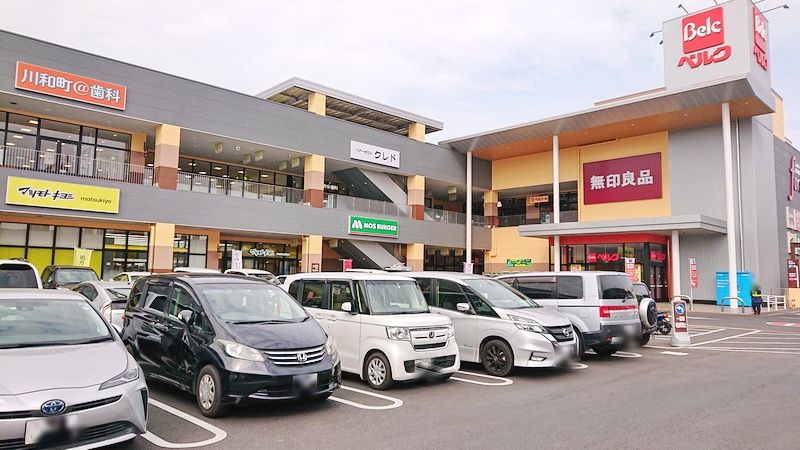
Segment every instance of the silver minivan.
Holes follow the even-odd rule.
[[[488,374],[496,376],[506,376],[516,367],[555,367],[574,359],[576,352],[576,343],[573,328],[568,318],[556,311],[543,308],[506,284],[497,280],[479,275],[444,272],[406,272],[402,274],[416,279],[424,294],[432,312],[447,316],[452,320],[462,361],[481,363]]]
[[[568,317],[575,329],[578,342],[578,354],[582,356],[586,349],[590,348],[600,355],[611,355],[624,348],[634,339],[641,335],[641,323],[638,312],[638,306],[632,283],[626,274],[616,272],[536,272],[501,275],[496,278],[509,284],[539,304],[557,311]]]

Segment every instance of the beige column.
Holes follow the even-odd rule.
[[[173,249],[175,234],[175,224],[155,223],[150,226],[149,240],[148,271],[156,273],[172,272],[173,268]]]
[[[498,193],[495,191],[488,191],[484,193],[484,214],[486,226],[492,227],[496,227],[499,225],[498,210]]]
[[[180,128],[174,125],[160,124],[156,130],[156,137],[154,158],[155,176],[155,185],[161,188],[174,190],[177,189],[177,172],[179,155],[180,137]]]
[[[131,179],[129,181],[141,184],[144,179],[145,156],[147,133],[132,133],[130,159],[130,175]]]
[[[319,93],[311,92],[308,97],[308,111],[312,112],[319,115],[326,115],[326,95]]]
[[[302,253],[301,272],[321,272],[322,262],[323,244],[322,236],[316,235],[309,235],[302,238]]]
[[[425,141],[426,127],[424,124],[416,122],[409,124],[408,129],[408,137],[415,140],[423,142]]]
[[[304,164],[304,201],[314,207],[323,207],[324,186],[325,164],[325,157],[318,155],[310,155],[305,157]]]
[[[406,265],[414,271],[424,271],[424,245],[419,243],[412,243],[406,245]]]
[[[415,175],[407,177],[407,195],[410,217],[416,220],[424,220],[425,188],[425,176]]]
[[[212,269],[219,269],[219,262],[220,256],[219,252],[220,234],[219,230],[209,230],[208,234],[207,245],[207,256],[206,267]]]

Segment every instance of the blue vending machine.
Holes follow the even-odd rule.
[[[737,272],[737,289],[738,295],[743,301],[745,307],[750,307],[752,304],[751,292],[752,288],[752,276],[750,272]],[[729,295],[729,272],[716,272],[716,305],[723,305],[723,298]],[[725,305],[729,306],[731,301],[725,300]]]

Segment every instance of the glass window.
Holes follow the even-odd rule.
[[[583,281],[581,277],[577,276],[557,276],[557,283],[558,299],[579,299],[583,298]]]
[[[439,279],[438,282],[438,306],[442,308],[454,311],[458,311],[456,305],[459,303],[467,303],[467,299],[462,290],[460,285],[452,281]]]
[[[601,299],[634,299],[636,298],[633,292],[632,283],[626,274],[621,274],[619,275],[602,275],[598,276]]]
[[[331,305],[330,309],[334,311],[342,311],[341,305],[346,302],[351,303],[351,308],[355,309],[356,306],[350,282],[348,281],[331,281],[330,286],[331,292],[330,296],[331,300]]]
[[[511,309],[530,308],[537,305],[517,291],[506,284],[493,279],[483,278],[464,280],[469,287],[468,292],[471,290],[481,302],[486,302],[490,303],[484,308],[493,311],[489,305],[506,309]]]
[[[372,314],[406,314],[425,313],[429,312],[428,306],[416,282],[412,281],[375,281],[369,280],[364,282],[365,287],[370,310]]]
[[[207,248],[207,243],[208,237],[205,235],[191,235],[189,238],[189,252],[193,254],[201,254],[205,255]]]
[[[82,299],[70,300],[62,299],[56,300],[24,298],[20,299],[0,299],[0,321],[3,331],[0,335],[0,348],[17,348],[29,346],[36,346],[92,343],[102,340],[113,340],[110,330],[101,317],[88,302]]]
[[[103,243],[105,230],[101,229],[85,228],[81,228],[81,248],[98,249],[103,249]]]
[[[5,245],[12,245],[25,246],[26,244],[27,224],[22,224],[6,222],[2,222],[0,225],[0,244]]]
[[[287,186],[287,175],[283,174],[276,173],[274,176],[274,184],[280,186]]]
[[[272,184],[274,181],[274,174],[271,172],[266,171],[262,171],[260,174],[259,179],[260,182],[265,183]]]
[[[129,153],[128,151],[110,148],[106,148],[97,146],[95,152],[95,159],[101,162],[118,163],[129,163]]]
[[[148,247],[149,243],[149,233],[142,231],[129,231],[128,236],[127,245],[129,250],[142,250],[146,251]]]
[[[26,135],[13,132],[6,132],[5,146],[14,147],[24,149],[36,149],[36,140],[35,136]],[[6,164],[13,165],[17,167],[28,168],[24,166],[32,163],[28,160],[22,155],[15,155],[13,160],[10,155],[6,155]]]
[[[323,308],[324,298],[324,282],[320,281],[305,280],[303,284],[303,290],[301,299],[299,299],[303,307]]]
[[[226,174],[227,174],[227,166],[223,164],[214,163],[213,165],[212,163],[210,175],[217,177],[221,177]]]
[[[202,268],[206,267],[206,256],[204,255],[198,255],[190,254],[188,260],[189,267],[198,267]]]
[[[417,281],[424,296],[427,302],[431,306],[435,306],[433,297],[432,292],[432,280],[425,278],[418,278]]]
[[[291,283],[288,290],[289,294],[294,298],[297,298],[300,282],[299,280]]]
[[[260,182],[259,177],[259,171],[255,169],[252,169],[249,168],[245,169],[244,179],[247,181],[256,182]]]
[[[130,149],[131,141],[131,135],[129,134],[105,130],[97,130],[97,145],[100,146],[108,147],[125,150]]]
[[[96,139],[97,131],[95,128],[87,127],[83,127],[82,131],[81,142],[89,144],[96,144]]]
[[[30,225],[28,246],[33,247],[46,247],[53,248],[53,243],[55,228],[54,226],[46,225],[34,225]]]
[[[55,280],[57,284],[75,284],[87,281],[97,281],[98,277],[92,269],[88,268],[66,268],[60,267],[55,272]]]
[[[193,163],[191,170],[192,173],[203,175],[211,175],[211,163],[205,161],[201,161],[195,160],[191,162]]]
[[[192,295],[185,289],[179,286],[174,286],[174,287],[170,296],[169,306],[167,310],[168,315],[174,318],[178,318],[179,313],[184,310],[191,310],[194,318],[202,313],[202,309]]]
[[[89,285],[85,285],[79,288],[79,293],[91,301],[95,299],[98,295],[97,291],[93,286]]]
[[[150,309],[159,313],[163,313],[167,303],[168,295],[170,288],[168,284],[152,284],[148,286],[145,299],[144,308]]]
[[[258,284],[237,286],[205,284],[200,287],[203,294],[208,301],[208,305],[213,313],[222,320],[237,323],[270,323],[297,322],[307,319],[308,315],[302,307],[284,291],[280,287],[264,284]]]
[[[7,129],[10,131],[31,134],[37,134],[38,119],[34,117],[10,113],[9,113]]]
[[[56,247],[67,248],[79,247],[80,228],[74,227],[70,227],[58,226],[56,232]]]
[[[38,288],[38,273],[27,264],[13,263],[5,263],[0,266],[0,288]],[[0,330],[3,328],[0,325]]]
[[[49,137],[71,141],[78,141],[80,134],[80,126],[67,123],[54,121],[45,119],[40,119],[40,135],[44,137]]]
[[[6,120],[6,113],[1,111],[0,112],[0,129],[4,129],[5,128]]]
[[[517,279],[516,288],[530,299],[556,299],[556,282],[555,277],[521,277]]]

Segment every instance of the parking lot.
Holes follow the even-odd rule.
[[[330,400],[320,403],[293,403],[263,404],[235,409],[226,419],[201,419],[192,396],[160,384],[150,383],[152,401],[148,435],[133,442],[132,448],[242,448],[258,446],[283,446],[297,448],[386,448],[399,445],[447,448],[472,448],[493,446],[562,448],[566,447],[633,448],[649,447],[728,448],[757,447],[770,448],[791,448],[799,441],[796,383],[800,369],[800,328],[784,324],[800,322],[800,313],[778,312],[755,317],[702,313],[690,314],[691,348],[670,348],[669,336],[655,338],[647,347],[605,358],[591,354],[576,368],[557,370],[517,370],[507,378],[487,377],[477,365],[466,364],[450,381],[436,384],[409,383],[378,393],[351,376],[345,378],[344,386]]]

